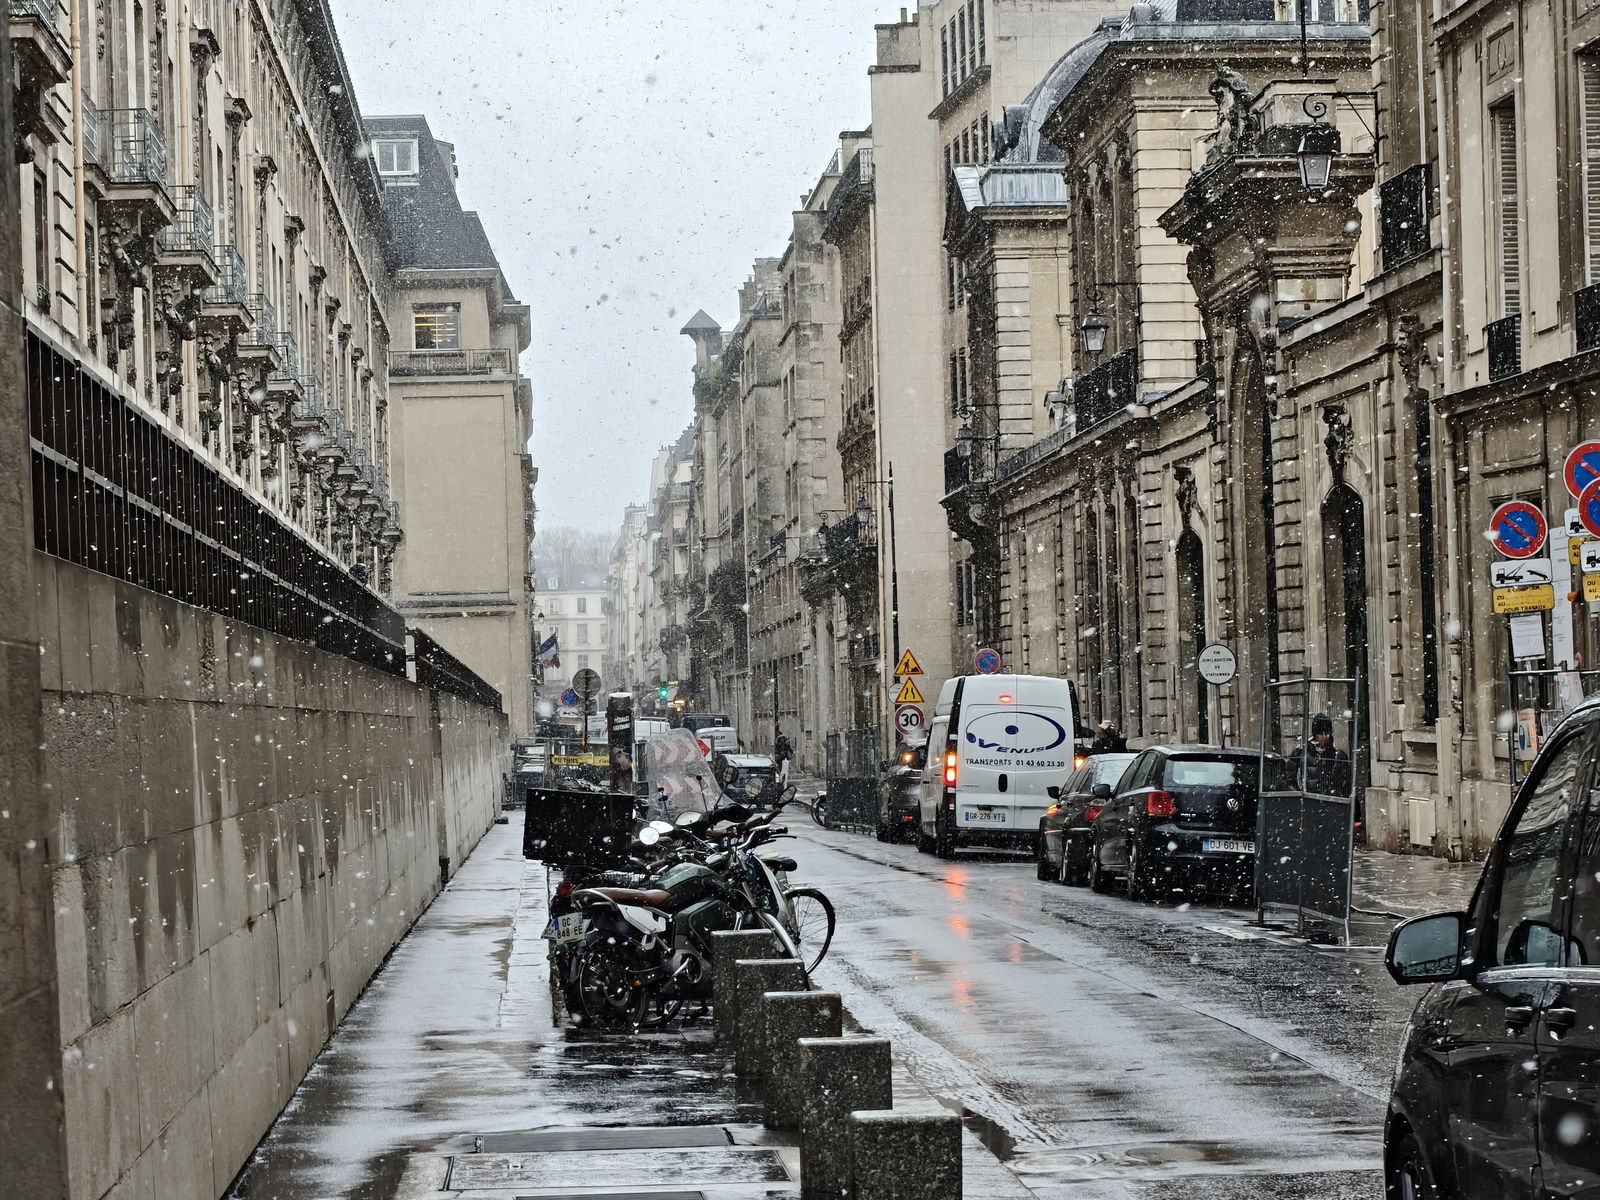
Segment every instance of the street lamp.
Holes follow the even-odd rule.
[[[1297,156],[1301,180],[1304,188],[1313,193],[1325,191],[1329,186],[1333,157],[1340,151],[1340,136],[1336,127],[1318,124],[1307,128],[1298,145]]]
[[[1110,321],[1096,309],[1087,314],[1079,324],[1085,353],[1096,359],[1104,350]]]
[[[973,429],[969,423],[964,422],[957,431],[955,437],[955,448],[958,456],[963,460],[970,459],[976,439]]]

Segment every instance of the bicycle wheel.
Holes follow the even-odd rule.
[[[787,892],[787,899],[792,911],[796,933],[795,939],[800,951],[801,959],[808,974],[823,960],[830,946],[836,923],[835,913],[830,900],[821,892],[812,888],[796,888]]]
[[[810,813],[814,822],[819,826],[826,829],[831,828],[827,815],[827,797],[825,793],[814,798],[810,804]]]

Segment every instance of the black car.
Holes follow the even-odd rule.
[[[926,744],[902,743],[893,762],[886,762],[878,787],[878,814],[876,836],[879,841],[900,842],[914,839],[920,817],[921,783],[926,761]]]
[[[1600,1197],[1600,787],[1596,787],[1600,741],[1600,698],[1592,698],[1575,709],[1546,740],[1489,853],[1468,913],[1435,914],[1406,922],[1392,933],[1385,962],[1397,982],[1433,984],[1416,1007],[1404,1039],[1386,1120],[1385,1167],[1388,1195],[1447,1198],[1506,1197]]]
[[[1120,780],[1116,795],[1096,817],[1089,866],[1089,885],[1098,892],[1110,891],[1115,879],[1124,879],[1131,899],[1167,899],[1179,894],[1211,893],[1247,900],[1253,891],[1257,805],[1263,754],[1258,750],[1197,745],[1155,746],[1141,751]],[[1293,788],[1293,769],[1281,756],[1266,755],[1269,790]]]
[[[1050,789],[1053,804],[1041,818],[1037,851],[1037,874],[1039,879],[1055,879],[1078,887],[1087,883],[1093,838],[1093,824],[1101,809],[1115,794],[1117,785],[1136,753],[1097,753],[1070,773],[1059,787]]]

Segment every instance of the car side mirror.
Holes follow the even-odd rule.
[[[1532,966],[1563,966],[1563,940],[1559,932],[1547,924],[1530,920],[1518,924],[1513,930],[1506,949],[1504,961],[1506,965],[1521,964]]]
[[[1111,784],[1102,782],[1094,784],[1091,789],[1091,796],[1096,799],[1105,800],[1112,798],[1113,794],[1113,789]]]
[[[1053,800],[1059,800],[1061,795],[1061,787],[1056,785],[1052,785],[1047,787],[1046,791],[1048,796]]]
[[[1392,931],[1385,956],[1385,964],[1392,978],[1401,985],[1447,981],[1462,977],[1462,943],[1466,922],[1465,913],[1449,912],[1415,918],[1402,923]]]
[[[885,772],[889,770],[893,764],[890,759],[882,759],[880,762],[880,772]]]

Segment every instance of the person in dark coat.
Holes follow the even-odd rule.
[[[1096,727],[1095,734],[1088,752],[1090,756],[1103,753],[1122,753],[1127,751],[1127,740],[1117,729],[1113,723],[1108,720],[1100,722]]]
[[[789,773],[790,762],[793,757],[793,749],[785,734],[780,732],[775,741],[773,756],[778,768],[778,776],[780,780],[786,781]]]
[[[1310,735],[1299,756],[1303,790],[1313,794],[1348,797],[1351,789],[1351,763],[1348,754],[1334,745],[1334,728],[1332,719],[1325,713],[1317,713],[1312,718]]]

